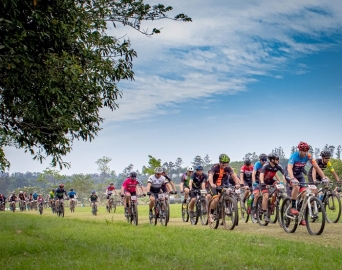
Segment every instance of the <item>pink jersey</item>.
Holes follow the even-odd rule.
[[[125,190],[131,193],[134,192],[136,192],[136,186],[140,184],[139,183],[136,179],[127,178],[123,183],[122,186],[124,189]]]
[[[38,197],[37,199],[38,203],[43,203],[44,202],[44,198],[40,198]]]

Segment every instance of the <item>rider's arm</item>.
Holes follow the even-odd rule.
[[[332,173],[336,181],[339,182],[340,180],[338,176],[335,171],[332,171]]]
[[[322,178],[322,179],[325,178],[326,178],[326,177],[321,169],[315,161],[312,162],[313,170],[314,168],[317,172]]]
[[[209,174],[208,179],[210,186],[215,187],[217,186],[213,183],[213,174],[210,170]]]
[[[184,184],[182,181],[180,184],[180,188],[181,192],[183,192],[183,188]]]
[[[241,184],[245,184],[242,182],[241,181],[234,172],[233,174],[232,172],[231,176],[233,179],[236,185],[239,186]]]
[[[152,183],[148,183],[147,186],[146,190],[148,191],[146,192],[150,192],[151,184]]]
[[[313,166],[312,169],[312,178],[315,183],[316,181],[316,174],[317,176],[315,168]]]
[[[259,176],[260,183],[263,184],[264,184],[264,172],[261,172]]]
[[[256,170],[253,170],[252,175],[252,182],[255,183],[256,183]]]
[[[287,166],[287,170],[290,177],[290,179],[294,179],[293,168],[293,164],[288,164]]]
[[[171,192],[172,188],[169,182],[168,183],[167,181],[166,186]]]
[[[190,179],[189,184],[189,189],[192,190],[192,185],[193,181],[194,180]]]
[[[276,173],[275,176],[275,177],[278,182],[281,182],[279,177]],[[284,180],[284,176],[283,174],[283,178]]]

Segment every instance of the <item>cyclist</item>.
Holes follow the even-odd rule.
[[[111,183],[110,183],[105,192],[107,201],[106,208],[107,209],[108,209],[109,201],[110,200],[112,195],[113,195],[113,192],[116,196],[116,190],[113,182]]]
[[[210,170],[208,180],[210,184],[209,190],[213,200],[211,204],[210,205],[210,209],[209,218],[213,220],[213,212],[217,205],[219,197],[219,193],[217,189],[217,187],[219,187],[225,185],[229,181],[230,184],[232,182],[228,180],[229,176],[231,177],[234,182],[235,185],[243,187],[245,185],[241,184],[240,185],[240,180],[229,165],[230,159],[226,154],[221,154],[219,157],[219,162],[218,164],[214,164]]]
[[[18,196],[21,201],[25,201],[26,200],[25,195],[23,191],[20,191]]]
[[[252,163],[251,165],[251,161],[249,158],[245,158],[244,161],[244,165],[241,167],[240,172],[240,179],[245,186],[245,191],[244,196],[242,202],[243,204],[243,208],[245,208],[245,203],[246,199],[250,194],[250,190],[252,190],[252,185],[253,183],[252,179],[253,169],[254,167]]]
[[[320,154],[322,158],[320,158],[316,160],[317,164],[322,170],[322,171],[326,169],[326,168],[330,170],[334,177],[336,181],[336,182],[340,182],[340,180],[333,167],[330,161],[331,154],[330,151],[325,150],[320,153]],[[312,184],[316,182],[317,181],[321,181],[322,179],[320,175],[317,175],[315,168],[312,165],[308,173],[308,179],[310,184]]]
[[[274,178],[279,170],[282,174],[283,180],[283,182],[287,181],[285,179],[285,172],[283,168],[279,163],[279,157],[276,153],[272,153],[268,155],[269,162],[264,164],[260,172],[259,180],[260,179],[261,190],[263,198],[262,203],[262,208],[265,222],[270,222],[270,220],[269,216],[267,212],[267,207],[269,195],[267,187],[267,185],[270,186],[279,181],[275,180]]]
[[[5,210],[6,198],[3,194],[0,194],[0,210],[4,211]]]
[[[37,200],[38,204],[39,206],[39,204],[43,205],[44,201],[45,201],[42,195],[43,194],[38,194]]]
[[[305,186],[306,182],[303,173],[302,173],[305,166],[308,161],[310,162],[316,171],[321,177],[323,179],[327,179],[321,169],[317,164],[315,160],[310,153],[308,153],[309,149],[310,149],[309,145],[305,142],[301,141],[298,145],[298,151],[295,152],[290,156],[287,167],[287,177],[286,179],[289,183],[292,188],[291,196],[292,198],[292,207],[289,212],[293,215],[298,215],[299,213],[296,207],[296,200],[299,192],[306,190]],[[302,220],[301,225],[305,226],[306,224],[305,220]],[[299,182],[299,185],[295,184],[297,183]]]
[[[10,204],[10,208],[12,207],[16,207],[16,200],[19,198],[15,195],[14,191],[10,196],[8,200],[9,204]]]
[[[77,195],[76,197],[77,193],[72,189],[74,188],[70,188],[68,194],[68,198],[75,202],[76,204]]]
[[[172,188],[172,190],[170,190],[170,193],[177,194],[177,190],[175,185],[172,180],[166,173],[166,168],[163,167],[163,171],[162,176],[163,176],[167,179],[169,183]],[[166,192],[165,185],[163,187],[163,191]]]
[[[59,184],[59,186],[55,191],[55,195],[56,201],[55,206],[56,204],[56,209],[58,209],[59,203],[63,204],[64,200],[64,195],[67,196],[68,196],[66,190],[64,188],[64,184]]]
[[[190,178],[194,170],[192,166],[188,166],[187,168],[187,172],[182,175],[181,180],[180,187],[181,193],[184,193],[184,199],[183,203],[185,203],[189,196],[189,190],[190,192],[189,186]]]
[[[33,194],[32,193],[33,200],[37,200],[38,196],[38,194],[35,190]]]
[[[194,215],[194,207],[196,200],[196,195],[195,191],[204,190],[205,190],[206,180],[207,182],[208,177],[207,175],[203,173],[203,166],[200,165],[196,167],[196,172],[194,172],[191,176],[189,184],[190,194],[191,202],[190,200],[189,207],[190,211],[189,213],[192,218]]]
[[[162,176],[163,169],[160,167],[156,167],[154,170],[155,174],[151,175],[148,179],[147,190],[147,196],[148,194],[150,199],[149,208],[149,214],[151,218],[153,215],[152,210],[155,204],[155,200],[156,200],[163,184],[165,183],[167,188],[171,191],[171,187],[169,184],[167,180],[164,176]]]
[[[52,189],[49,193],[49,198],[50,206],[51,206],[55,196],[55,189]]]
[[[139,186],[141,190],[141,194],[144,196],[146,196],[146,194],[144,194],[143,188],[140,186],[138,181],[137,180],[137,173],[135,172],[131,172],[129,177],[123,182],[121,189],[121,197],[125,197],[125,208],[128,208],[130,203],[130,200],[131,196],[136,196],[137,186]]]
[[[91,207],[93,203],[94,204],[97,206],[97,203],[99,199],[98,196],[97,196],[95,191],[93,190],[91,193],[91,197],[90,195],[89,200],[91,204]]]

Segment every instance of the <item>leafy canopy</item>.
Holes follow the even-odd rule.
[[[183,21],[192,21],[187,15],[180,14],[172,18],[165,14],[173,9],[160,4],[153,6],[134,0],[27,0],[1,0],[0,5],[0,148],[10,145],[30,152],[40,163],[47,156],[52,156],[52,166],[70,166],[61,159],[71,151],[73,140],[91,141],[97,134],[104,119],[99,116],[99,109],[106,106],[112,110],[119,108],[116,101],[122,95],[117,85],[120,80],[134,80],[132,61],[138,54],[131,48],[129,39],[109,36],[106,31],[108,22],[112,22],[115,28],[117,24],[131,27],[148,36],[161,32],[156,28],[150,31],[141,28],[141,21],[167,19]],[[5,170],[9,163],[0,149],[0,169]]]

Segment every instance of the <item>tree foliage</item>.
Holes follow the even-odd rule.
[[[99,114],[99,108],[107,107],[113,110],[118,108],[116,101],[122,95],[117,85],[120,80],[133,80],[132,60],[138,55],[131,47],[129,39],[107,35],[108,22],[112,22],[115,28],[117,24],[131,27],[147,36],[161,32],[155,28],[151,31],[141,29],[142,21],[157,20],[165,18],[182,21],[192,21],[184,13],[171,18],[166,14],[173,9],[162,4],[151,6],[140,0],[65,0],[61,1],[47,0],[1,0],[0,5],[0,148],[11,144],[30,152],[40,162],[47,156],[52,156],[52,166],[70,166],[61,158],[71,151],[73,140],[90,141],[96,137],[103,119]],[[10,165],[0,151],[0,170]]]
[[[161,160],[159,159],[154,158],[152,155],[148,155],[149,159],[148,164],[148,166],[143,166],[142,171],[143,174],[147,174],[150,175],[154,174],[154,169],[157,167],[161,167]]]

